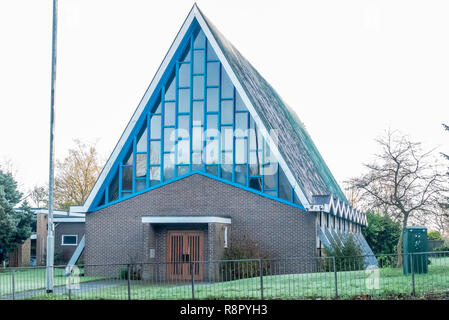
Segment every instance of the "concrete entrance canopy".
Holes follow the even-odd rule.
[[[197,223],[214,223],[231,224],[231,218],[220,217],[212,216],[143,216],[142,219],[142,223],[159,224],[166,224]]]

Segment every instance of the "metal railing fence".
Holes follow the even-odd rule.
[[[171,263],[138,263],[97,265],[61,266],[54,266],[54,288],[52,293],[46,293],[46,267],[10,268],[0,268],[0,299],[71,299],[75,300],[94,299],[144,300],[149,299],[348,299],[364,299],[415,298],[424,297],[442,298],[449,296],[449,252],[427,252],[423,253],[406,254],[399,256],[394,254],[376,255],[377,265],[368,265],[366,256],[346,257],[294,257],[278,259],[261,259],[198,261]]]

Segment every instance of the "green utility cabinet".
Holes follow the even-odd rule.
[[[410,226],[403,229],[403,273],[406,275],[412,273],[412,265],[413,267],[413,273],[427,273],[428,269],[427,254],[422,254],[427,251],[427,231],[426,227],[420,226]]]

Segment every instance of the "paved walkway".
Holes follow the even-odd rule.
[[[72,289],[72,295],[82,295],[89,292],[89,291],[107,289],[115,287],[124,286],[124,294],[127,294],[127,288],[126,290],[127,280],[98,280],[96,281],[81,282],[79,285],[79,289]],[[14,296],[11,294],[0,296],[0,300],[11,300],[15,299],[19,300],[24,299],[30,299],[36,296],[42,295],[46,294],[46,288],[31,290],[26,291],[16,292]],[[57,295],[68,294],[68,290],[65,285],[54,287],[53,294]]]

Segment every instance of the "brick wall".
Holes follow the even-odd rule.
[[[142,216],[223,216],[232,218],[232,224],[228,234],[229,245],[236,241],[249,239],[255,242],[273,258],[311,256],[316,256],[316,237],[315,215],[299,209],[207,177],[195,174],[153,190],[86,215],[86,237],[85,260],[86,264],[104,264],[140,262],[150,262],[148,248],[156,248],[156,257],[163,257],[159,261],[164,262],[166,241],[164,227],[147,225],[141,222]],[[222,252],[219,236],[215,231],[220,225],[209,225],[205,237],[205,259],[219,259]]]
[[[85,224],[80,222],[68,222],[64,223],[55,223],[55,255],[58,255],[61,261],[55,261],[55,264],[64,264],[68,263],[79,243],[84,235],[85,231]],[[72,245],[62,245],[62,235],[77,235],[78,242],[76,246]]]

